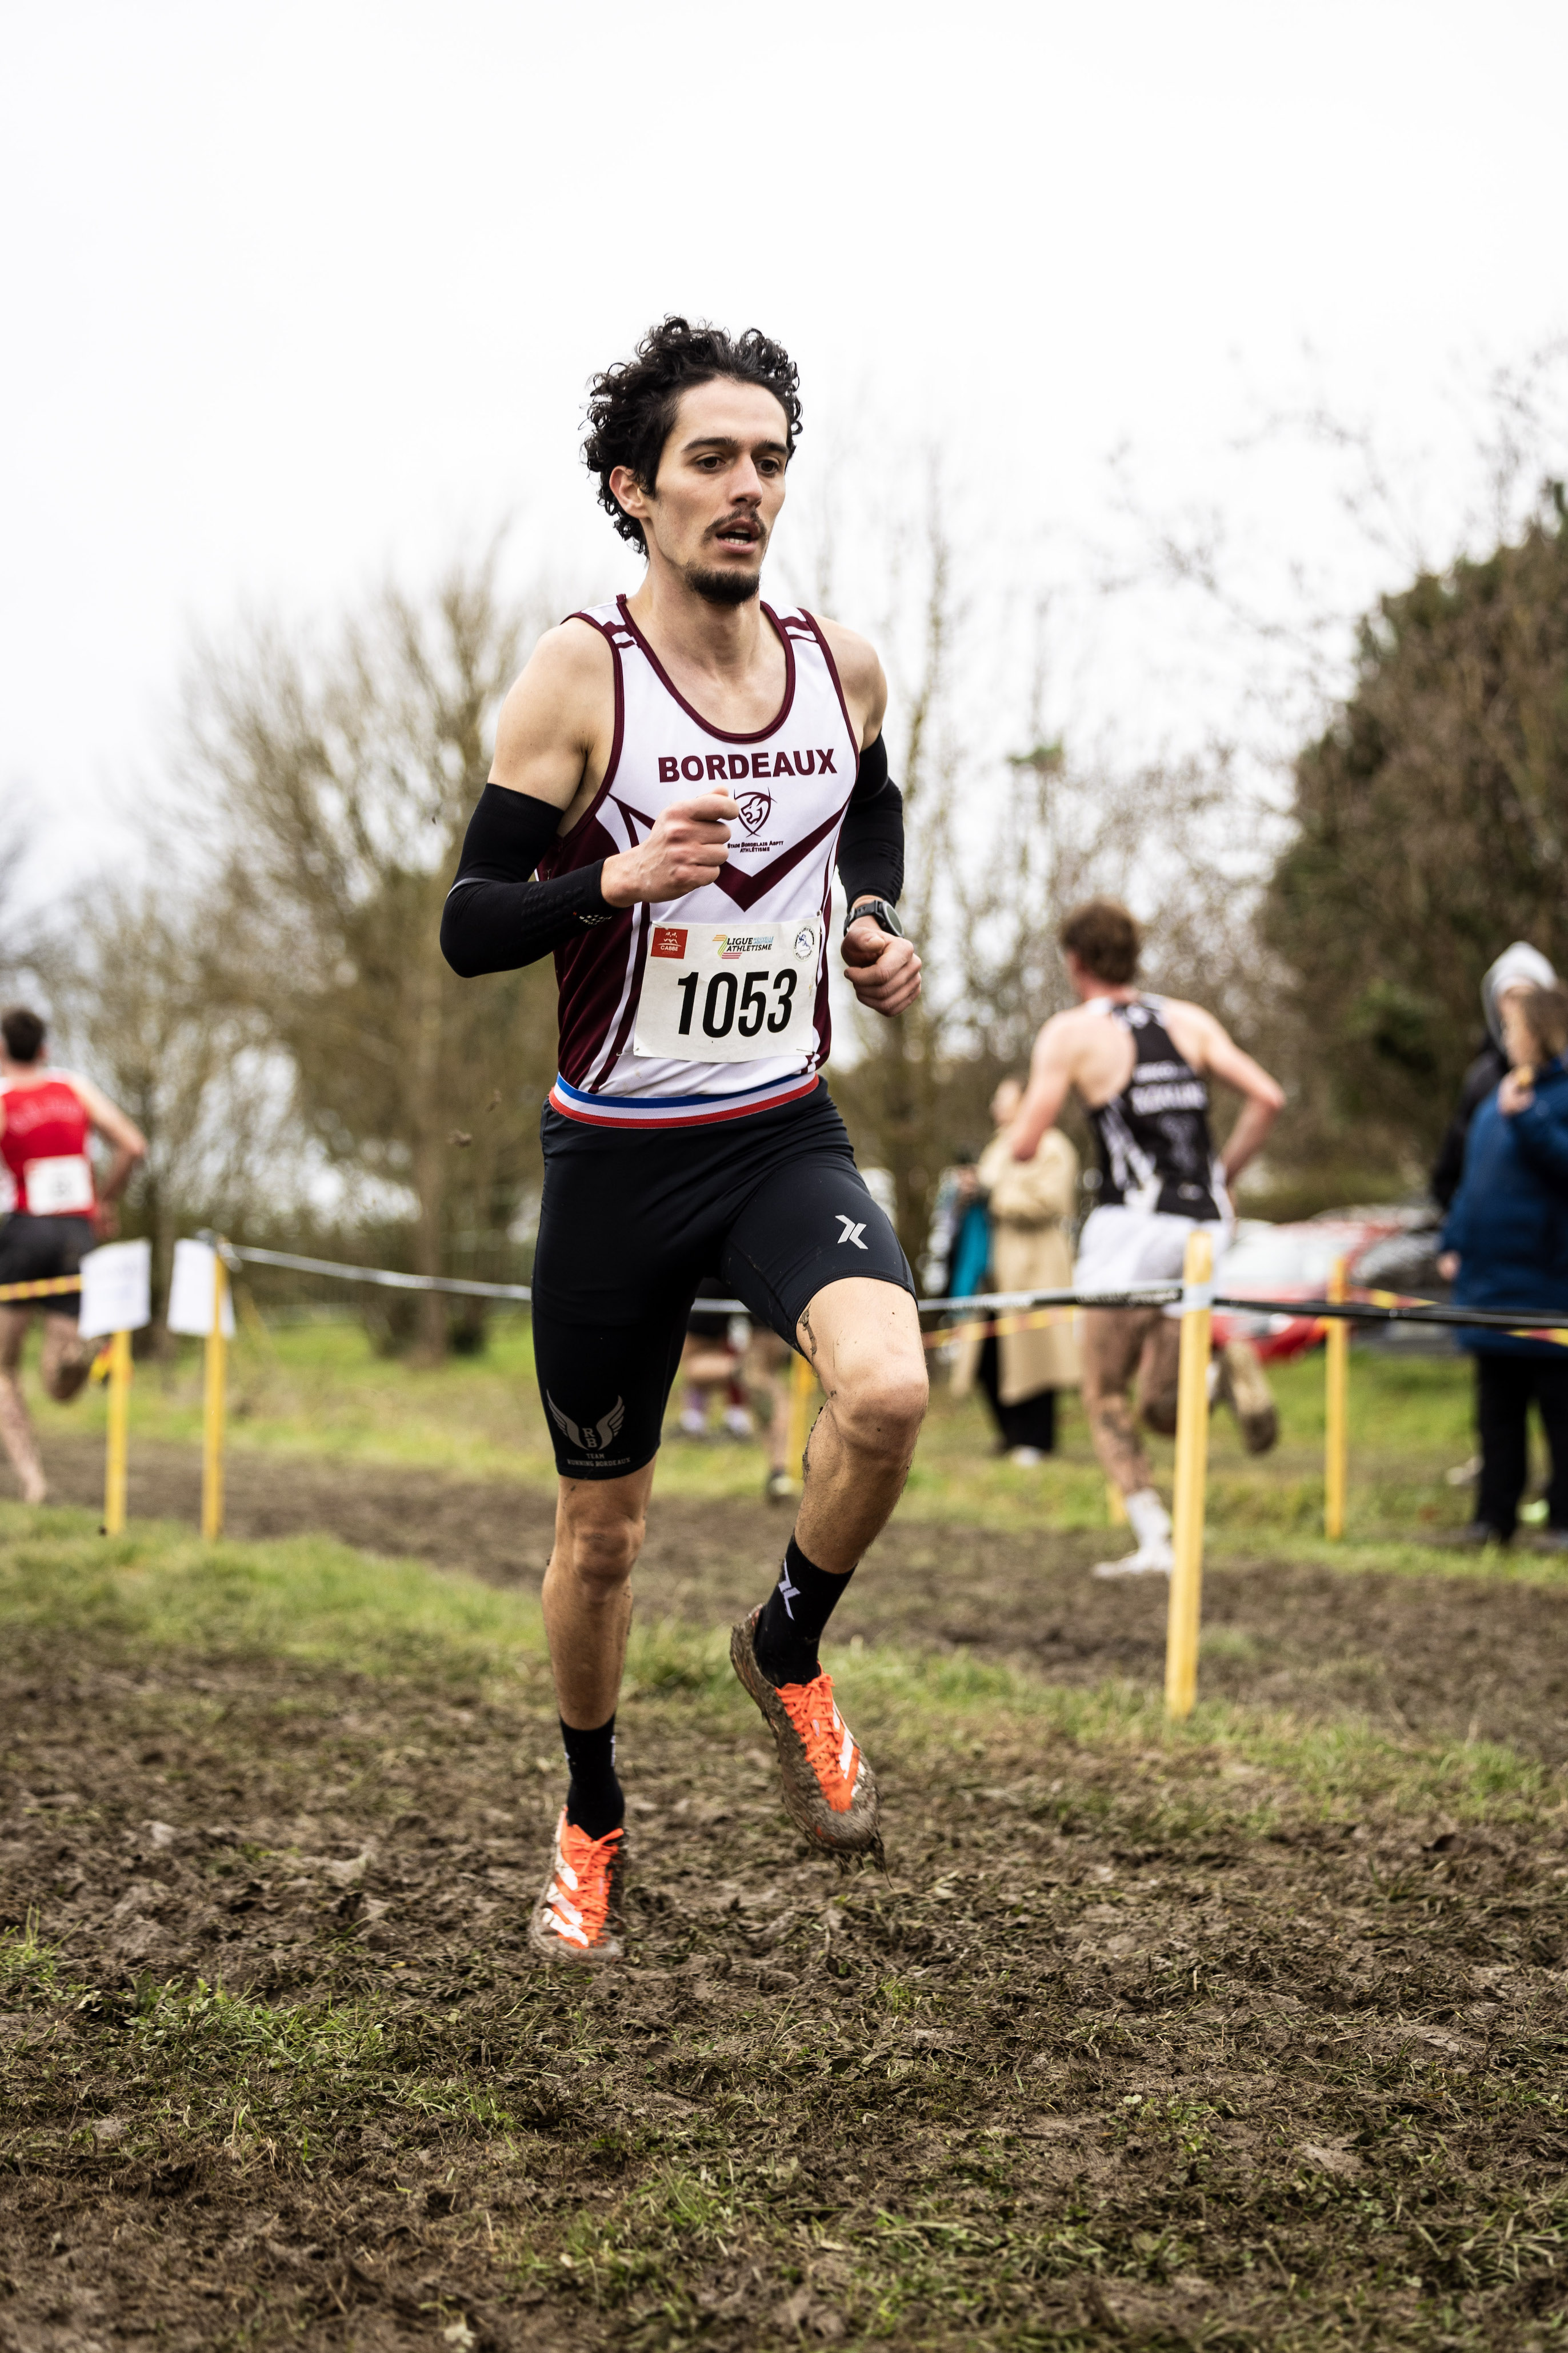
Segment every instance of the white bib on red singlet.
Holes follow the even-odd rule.
[[[543,877],[573,870],[640,843],[665,807],[726,784],[741,808],[721,878],[676,900],[635,907],[586,930],[557,953],[561,1029],[560,1073],[549,1098],[558,1111],[601,1124],[671,1126],[732,1118],[810,1091],[830,1048],[826,953],[834,860],[842,820],[855,780],[859,749],[829,649],[810,615],[762,611],[783,642],[787,673],[779,712],[766,729],[742,735],[713,727],[680,696],[620,600],[577,615],[605,635],[616,662],[617,732],[607,776],[592,807],[539,865]]]

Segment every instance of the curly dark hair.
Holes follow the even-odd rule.
[[[591,381],[583,455],[588,470],[598,475],[599,501],[624,539],[646,550],[641,524],[623,510],[609,485],[613,469],[625,466],[651,491],[682,394],[694,385],[722,378],[759,385],[776,396],[787,418],[787,452],[792,456],[801,427],[798,369],[783,347],[754,328],[736,338],[705,322],[694,326],[680,315],[669,315],[642,338],[632,358],[600,372]]]

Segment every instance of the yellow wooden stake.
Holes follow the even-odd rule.
[[[1209,1404],[1208,1383],[1211,1346],[1212,1249],[1209,1235],[1198,1231],[1188,1237],[1183,1271],[1185,1293],[1181,1326],[1172,1543],[1173,1557],[1169,1606],[1165,1697],[1169,1715],[1179,1719],[1188,1716],[1195,1704],[1202,1571]]]
[[[115,1536],[124,1532],[126,1517],[129,1394],[132,1374],[131,1334],[121,1330],[111,1336],[107,1394],[108,1412],[103,1533]]]
[[[215,1539],[222,1535],[224,1520],[224,1460],[227,1352],[224,1311],[228,1291],[228,1275],[220,1253],[214,1250],[214,1326],[205,1344],[205,1378],[201,1533],[205,1538]]]
[[[1324,1527],[1326,1538],[1341,1540],[1344,1531],[1348,1448],[1348,1384],[1350,1326],[1347,1321],[1328,1319],[1325,1346],[1325,1486]],[[1346,1261],[1340,1257],[1332,1269],[1327,1294],[1330,1302],[1342,1303],[1346,1293]]]
[[[1106,1482],[1106,1504],[1108,1524],[1114,1527],[1128,1525],[1125,1499],[1119,1488],[1113,1481]]]
[[[809,1435],[808,1425],[811,1395],[817,1385],[813,1367],[803,1356],[796,1355],[792,1366],[789,1413],[789,1460],[791,1476],[798,1476]]]

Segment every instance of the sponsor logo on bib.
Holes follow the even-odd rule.
[[[686,952],[687,931],[683,928],[665,926],[654,927],[650,953],[652,956],[683,959]]]

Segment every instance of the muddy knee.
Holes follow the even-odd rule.
[[[41,1368],[44,1385],[49,1396],[57,1402],[67,1403],[77,1395],[89,1377],[96,1353],[96,1343],[74,1337],[57,1351],[47,1352]]]
[[[912,1452],[928,1405],[928,1383],[924,1365],[885,1366],[844,1385],[833,1398],[834,1419],[844,1442],[857,1453],[880,1461],[903,1461]]]
[[[1140,1404],[1140,1419],[1149,1430],[1161,1437],[1173,1438],[1176,1432],[1178,1417],[1178,1392],[1173,1389],[1160,1392],[1142,1400]]]

